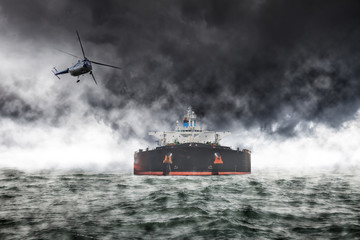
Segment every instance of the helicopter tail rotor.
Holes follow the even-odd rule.
[[[58,72],[56,68],[54,67],[52,71],[55,76],[59,79],[61,78],[58,76],[57,75]]]

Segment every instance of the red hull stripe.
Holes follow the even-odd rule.
[[[170,172],[169,175],[213,175],[213,173],[211,172]],[[138,175],[163,175],[163,172],[157,171],[159,172],[154,172],[148,171],[146,172],[137,172],[133,174]],[[249,174],[252,172],[218,172],[218,175],[236,175]]]

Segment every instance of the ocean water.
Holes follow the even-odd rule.
[[[103,174],[84,172],[48,172],[28,173],[4,168],[0,173],[0,239],[360,239],[360,186],[359,171],[317,171],[300,173],[283,171],[271,172],[267,170],[254,172],[250,175],[228,176],[166,176],[134,176],[130,174]]]

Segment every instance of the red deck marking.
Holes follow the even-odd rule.
[[[211,172],[170,172],[169,175],[213,175],[213,173]],[[163,172],[158,172],[160,171],[154,172],[156,171],[152,172],[148,171],[146,172],[137,172],[133,174],[138,175],[163,175]],[[249,174],[252,172],[218,172],[218,175],[236,175]]]
[[[212,172],[170,172],[169,175],[212,175]]]
[[[136,175],[163,175],[163,172],[151,172],[147,171],[149,172],[139,172],[133,173]]]

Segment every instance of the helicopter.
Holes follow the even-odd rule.
[[[97,82],[95,78],[93,73],[92,64],[96,64],[98,65],[110,67],[118,69],[122,69],[122,68],[98,62],[93,61],[87,58],[85,55],[84,49],[78,32],[76,29],[76,32],[81,48],[83,55],[83,59],[77,56],[58,49],[57,50],[64,53],[80,59],[76,64],[64,70],[60,71],[59,71],[54,67],[52,71],[56,77],[60,79],[61,78],[57,75],[65,74],[69,73],[72,76],[77,77],[77,81],[75,82],[79,83],[80,81],[80,76],[89,73],[92,77],[97,86]]]

